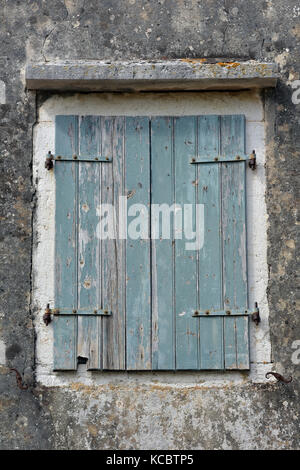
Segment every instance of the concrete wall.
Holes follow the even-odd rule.
[[[296,193],[297,185],[296,171],[299,152],[299,106],[292,101],[293,82],[299,79],[299,7],[295,1],[272,0],[228,1],[163,0],[159,1],[71,0],[35,1],[23,2],[12,0],[1,4],[5,20],[0,27],[0,78],[5,86],[1,84],[0,127],[1,168],[0,173],[1,209],[0,247],[1,255],[0,281],[0,378],[1,448],[174,448],[289,448],[299,448],[299,356],[295,348],[300,337],[300,331],[295,302]],[[292,375],[294,381],[287,385],[264,380],[262,372],[257,381],[247,377],[229,380],[207,373],[204,380],[193,374],[180,380],[173,374],[167,379],[156,373],[150,378],[139,374],[123,375],[106,380],[89,378],[83,370],[79,371],[80,380],[70,376],[59,383],[41,370],[42,334],[46,342],[46,351],[51,349],[50,330],[41,329],[39,304],[31,286],[35,279],[31,258],[34,252],[34,270],[38,263],[39,238],[34,230],[38,219],[42,184],[48,182],[36,174],[36,157],[42,149],[33,146],[33,139],[46,124],[45,113],[53,103],[74,103],[72,97],[51,98],[50,93],[38,94],[26,91],[24,85],[24,71],[26,62],[72,59],[170,59],[199,57],[243,60],[274,61],[280,66],[280,80],[276,90],[263,92],[261,96],[265,129],[265,196],[267,219],[255,221],[255,232],[264,238],[266,226],[268,302],[272,369],[287,376]],[[17,386],[15,374],[9,368],[17,368],[29,389],[22,390]],[[83,104],[95,98],[87,96],[82,100]],[[46,138],[54,138],[48,121],[50,131]],[[251,138],[262,138],[253,132]],[[263,262],[257,266],[265,269]],[[37,342],[34,323],[37,327]]]

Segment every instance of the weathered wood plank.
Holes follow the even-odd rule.
[[[96,162],[78,162],[79,169],[78,192],[78,308],[89,308],[91,312],[97,309],[101,306],[101,287],[99,281],[101,274],[99,262],[101,245],[97,233],[97,228],[98,216],[97,212],[100,201],[101,164]],[[97,369],[101,367],[101,356],[100,352],[101,338],[101,318],[97,317],[83,316],[78,316],[78,356],[88,358],[87,369]],[[86,158],[94,155],[95,149],[101,149],[100,122],[98,117],[85,116],[80,118],[80,151],[83,151]]]
[[[61,162],[55,165],[56,189],[56,212],[55,216],[56,220],[55,253],[55,308],[77,308],[77,258],[76,254],[77,246],[77,210],[75,197],[76,193],[75,187],[76,183],[78,167],[76,163]]]
[[[168,370],[175,368],[175,330],[173,293],[174,267],[173,244],[173,234],[174,226],[171,213],[169,217],[169,231],[162,225],[162,221],[167,222],[168,210],[174,202],[174,170],[172,132],[173,118],[156,117],[151,119],[151,191],[152,213],[151,221],[152,243],[152,369],[163,369]],[[166,205],[165,208],[161,206],[162,211],[166,209],[166,217],[161,215],[159,205]],[[153,204],[157,205],[155,210]]]
[[[79,154],[81,158],[88,160],[93,159],[97,157],[103,156],[101,152],[101,120],[100,116],[81,116],[79,119]]]
[[[223,268],[224,290],[224,308],[231,308],[235,310],[247,308],[247,278],[246,255],[246,232],[245,209],[245,163],[231,163],[233,164],[222,163],[222,215],[223,237]]]
[[[110,300],[112,315],[110,318],[103,318],[103,369],[124,370],[126,362],[125,339],[126,328],[125,317],[125,243],[124,234],[121,234],[121,222],[120,218],[124,217],[126,227],[126,220],[120,208],[120,196],[124,196],[125,189],[124,172],[124,126],[125,122],[124,117],[111,118],[111,125],[108,127],[111,133],[112,144],[112,169],[106,169],[109,171],[110,185],[106,186],[107,177],[103,183],[103,188],[108,187],[108,199],[113,201],[115,209],[114,232],[116,239],[106,242],[107,252],[107,259],[106,263],[107,267],[110,271],[110,279],[111,285],[109,286]]]
[[[54,316],[53,322],[54,340],[54,344],[53,349],[54,353],[53,362],[53,370],[57,371],[60,370],[77,370],[77,320],[75,317],[67,316],[57,317],[59,316]]]
[[[236,317],[236,341],[237,347],[236,345],[237,355],[237,369],[244,370],[249,370],[250,366],[249,343],[249,317]]]
[[[76,187],[78,179],[78,165],[74,162],[57,162],[55,166],[56,188],[56,207],[55,222],[56,226],[55,243],[55,308],[68,308],[77,309],[77,216]],[[73,370],[77,368],[77,317],[54,317],[54,353],[53,364],[54,370]],[[56,153],[67,153],[76,152],[78,148],[78,119],[74,116],[56,116],[56,133],[55,146]]]
[[[97,316],[93,317],[92,315],[79,315],[78,318],[78,330],[77,353],[78,358],[87,358],[87,369],[90,370],[100,369],[101,367],[101,318]]]
[[[204,205],[204,243],[202,248],[199,252],[199,309],[204,310],[220,310],[223,304],[222,293],[222,252],[221,229],[221,190],[220,163],[205,163],[197,166],[198,173],[197,175],[198,203]],[[200,359],[199,363],[200,369],[224,369],[223,354],[219,349],[223,348],[222,336],[223,322],[223,317],[211,318],[200,318]],[[198,150],[197,154],[201,157],[201,161],[218,156],[220,151],[219,134],[220,136],[219,116],[199,116],[197,129],[198,135]]]
[[[118,235],[118,220],[119,196],[121,196],[124,189],[123,172],[124,148],[123,144],[124,134],[124,119],[120,118],[102,117],[102,152],[106,155],[113,155],[113,164],[102,164],[102,204],[114,204],[115,216],[112,221],[112,227],[107,227],[107,238],[102,240],[102,261],[103,281],[102,285],[103,297],[103,308],[112,310],[112,317],[103,318],[103,369],[120,370],[125,369],[125,311],[124,292],[125,270],[123,240],[119,240]]]
[[[102,305],[105,310],[112,310],[113,317],[117,314],[112,307],[113,296],[115,295],[115,279],[116,275],[115,270],[115,239],[116,234],[114,233],[115,227],[111,225],[111,213],[102,211],[102,215],[107,223],[103,227],[103,231],[101,243],[101,274]],[[101,201],[102,207],[113,204],[113,168],[111,164],[101,164]],[[112,155],[112,142],[113,120],[108,117],[102,117],[101,121],[102,133],[102,148],[101,150],[103,154]],[[109,361],[112,366],[113,361],[108,357],[112,352],[112,358],[115,352],[111,351],[109,338],[107,338],[107,329],[108,325],[111,321],[112,317],[102,319],[103,333],[103,360],[107,368]]]
[[[235,163],[222,163],[222,219],[223,241],[223,269],[224,291],[224,308],[228,307],[236,310],[247,308],[247,277],[246,254],[246,220],[245,187],[245,162],[237,162]],[[245,121],[244,116],[223,116],[221,119],[222,148],[225,153],[232,154],[239,151],[244,151],[245,143]]]
[[[128,201],[128,237],[126,245],[126,324],[127,370],[140,370],[151,369],[151,297],[150,286],[151,282],[150,267],[150,240],[141,238],[142,231],[142,237],[149,237],[149,222],[145,211],[142,207],[132,212],[134,204],[141,204],[150,210],[150,158],[149,135],[149,117],[127,117],[125,134],[126,150],[125,154],[126,168],[126,186]],[[136,236],[140,238],[134,239]]]
[[[246,234],[246,199],[245,162],[238,162],[234,163],[222,163],[222,222],[223,244],[223,287],[224,309],[242,310],[248,308],[247,283]],[[249,363],[248,332],[248,319],[241,317],[234,320],[224,317],[225,333],[224,337],[225,347],[225,360],[226,368],[246,368]],[[245,152],[245,116],[221,116],[221,152],[227,155],[232,155]],[[238,359],[238,346],[240,342],[241,357]],[[235,339],[235,347],[233,351],[233,339]]]
[[[205,370],[216,370],[224,368],[224,357],[223,334],[223,319],[216,317],[201,317],[201,327],[202,331],[200,347],[201,369]]]
[[[237,369],[237,357],[236,336],[237,332],[236,331],[236,324],[235,317],[224,317],[224,349],[225,365],[225,369]]]
[[[74,155],[78,155],[78,116],[70,115],[57,115],[55,119],[55,154],[70,157]]]
[[[208,115],[206,116],[198,116],[197,120],[198,120],[197,132],[198,136],[198,146],[196,154],[200,158],[201,162],[204,161],[208,161],[214,158],[219,156],[220,152],[220,117],[216,115]]]
[[[176,369],[197,369],[198,365],[198,340],[199,326],[198,319],[191,317],[197,304],[197,252],[186,249],[186,241],[182,233],[182,239],[175,239],[175,294],[176,332]],[[195,205],[196,200],[195,185],[196,179],[195,166],[189,163],[190,155],[195,154],[196,146],[196,124],[195,117],[186,116],[186,117],[175,118],[174,131],[175,173],[175,201],[182,209],[184,204],[191,204]],[[195,231],[195,211],[193,211],[193,219],[194,223],[193,228]],[[175,236],[179,236],[180,232],[175,227]]]

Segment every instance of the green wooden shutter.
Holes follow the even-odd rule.
[[[121,243],[117,240],[100,240],[97,234],[100,204],[113,203],[115,193],[122,189],[123,159],[123,120],[94,116],[56,116],[56,159],[55,163],[56,197],[55,281],[55,309],[58,314],[54,316],[54,370],[76,370],[78,357],[87,358],[87,369],[125,369],[125,331],[123,302],[124,290],[124,269]]]
[[[54,324],[54,369],[77,369],[77,357],[88,358],[88,369],[131,370],[151,370],[249,369],[249,321],[247,295],[245,183],[245,116],[126,117],[96,117],[58,116],[56,120],[56,289],[55,306],[59,311]],[[186,239],[177,237],[178,228],[171,217],[170,238],[152,238],[154,222],[151,204],[186,205],[204,204],[204,244],[202,250],[186,251]],[[119,239],[119,196],[126,196],[129,214],[133,204],[142,204],[149,209],[149,217],[145,239]],[[116,238],[112,240],[98,240],[99,206],[104,203],[113,203],[116,210],[115,230]],[[128,216],[128,225],[134,220],[137,214]]]
[[[195,201],[204,205],[204,246],[199,252],[189,253],[184,250],[182,242],[176,244],[175,284],[176,324],[176,369],[249,369],[248,310],[247,292],[246,231],[245,191],[245,148],[245,116],[200,116],[177,118],[175,123],[174,138],[176,168],[175,181],[177,202],[183,203]],[[191,319],[191,312],[194,308],[197,315]]]

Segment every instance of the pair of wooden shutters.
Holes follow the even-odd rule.
[[[245,207],[245,119],[243,115],[215,116],[147,117],[56,116],[55,182],[56,186],[55,314],[54,319],[54,370],[76,370],[79,358],[86,358],[88,369],[109,370],[170,370],[249,369],[249,321],[247,293],[246,232]],[[200,250],[186,250],[186,240],[175,238],[173,219],[170,239],[151,239],[151,217],[149,217],[149,239],[119,239],[118,215],[121,210],[119,196],[127,196],[128,213],[132,204],[143,204],[151,211],[151,204],[204,204],[204,244]],[[100,240],[97,232],[100,204],[113,204],[117,215],[113,227],[115,238]],[[128,215],[128,223],[134,218]]]

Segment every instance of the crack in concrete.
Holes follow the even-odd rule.
[[[44,51],[46,44],[47,41],[60,23],[55,23],[53,27],[50,31],[50,32],[46,34],[42,45],[41,52],[42,55],[45,62],[49,62],[44,52]],[[66,11],[66,16],[63,20],[62,18],[62,23],[66,21],[68,21],[69,15],[69,11],[66,5],[66,4],[65,0],[64,0],[64,4]]]

